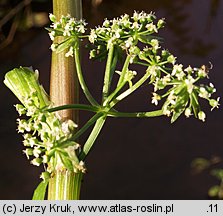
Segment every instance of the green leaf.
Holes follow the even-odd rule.
[[[70,47],[75,45],[76,41],[76,39],[74,38],[69,38],[65,40],[58,45],[56,49],[56,53],[59,53]]]
[[[198,111],[199,113],[200,108],[197,95],[195,94],[197,93],[192,92],[192,94],[190,94],[190,102],[193,109],[193,111],[196,118],[198,115]]]
[[[171,119],[171,123],[175,122],[180,116],[184,111],[188,103],[189,96],[188,94],[184,94],[186,95],[178,96],[178,99],[176,101],[176,106],[175,106],[173,115]]]
[[[35,190],[33,195],[32,200],[44,200],[46,191],[49,181],[46,180],[41,182],[40,183]]]

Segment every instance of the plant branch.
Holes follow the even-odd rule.
[[[111,107],[115,106],[118,102],[122,100],[132,93],[137,89],[149,78],[149,73],[151,72],[147,71],[149,72],[146,72],[144,76],[131,87],[129,89],[122,93],[113,100],[110,103],[110,107]]]
[[[51,108],[47,109],[48,112],[54,112],[67,109],[80,110],[88,111],[97,112],[99,111],[99,108],[94,106],[82,104],[66,104],[68,105],[64,105]]]
[[[102,102],[106,99],[109,93],[109,90],[111,82],[111,69],[113,56],[114,50],[114,45],[112,45],[109,50],[108,55],[106,66],[105,74],[104,76],[104,80],[103,91]]]
[[[163,111],[161,110],[155,110],[157,111],[143,112],[131,112],[133,113],[122,112],[110,111],[106,114],[110,117],[135,117],[140,118],[155,117],[161,116],[163,115]]]
[[[127,55],[123,68],[118,82],[117,87],[120,86],[123,82],[124,80],[125,82],[125,78],[127,71],[128,73],[128,69],[131,57],[130,55]]]
[[[105,122],[106,118],[106,116],[104,115],[98,119],[92,131],[83,147],[83,149],[79,156],[79,160],[84,160],[88,154],[92,147],[103,126]]]
[[[75,135],[71,137],[71,140],[75,141],[76,140],[92,125],[93,124],[103,115],[105,114],[101,113],[96,113],[92,118],[88,120],[86,124],[78,131],[74,134]]]
[[[75,109],[89,111],[97,113],[96,115],[91,118],[97,119],[91,124],[93,124],[101,115],[105,115],[105,114],[109,117],[130,117],[143,118],[159,116],[163,115],[162,110],[151,111],[141,112],[122,112],[111,110],[106,111],[106,107],[105,109],[102,107],[96,107],[88,105],[80,104],[71,104],[67,105],[51,108],[46,111],[53,112],[65,109]],[[75,137],[75,138],[73,137],[74,140],[78,138]],[[88,121],[92,121],[91,119]],[[80,131],[76,132],[79,133],[79,132]],[[95,116],[97,115],[98,117]]]
[[[93,106],[97,106],[98,104],[91,94],[84,80],[82,71],[81,66],[79,52],[79,47],[78,47],[74,49],[75,60],[77,73],[80,85],[85,95],[88,100]]]

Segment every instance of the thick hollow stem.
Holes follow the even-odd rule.
[[[56,106],[67,104],[77,104],[79,96],[78,95],[78,81],[75,69],[74,59],[71,57],[65,57],[66,50],[58,54],[54,52],[52,54],[51,70],[50,85],[50,96],[51,100],[54,104]],[[60,19],[62,15],[66,16],[68,14],[79,19],[82,17],[82,11],[81,0],[53,0],[53,12],[57,19]],[[73,119],[76,123],[78,120],[78,112],[70,110],[64,110],[59,112],[62,119]],[[60,40],[64,40],[61,37]]]
[[[78,83],[77,74],[75,70],[75,65],[73,57],[65,57],[66,50],[58,54],[54,52],[52,54],[51,72],[50,83],[50,97],[55,106],[70,104],[78,104],[79,98]],[[69,171],[65,169],[63,170],[58,170],[53,173],[51,178],[49,182],[48,195],[48,200],[58,200],[79,199],[80,190],[81,182],[81,178],[82,174]],[[58,20],[59,20],[63,14],[65,16],[69,14],[73,17],[80,19],[82,18],[82,0],[53,0],[53,12]],[[78,123],[78,110],[63,110],[58,112],[62,120],[71,119],[76,123]],[[64,39],[61,37],[57,42]]]
[[[63,171],[59,171],[55,172],[55,175],[51,178],[49,182],[48,195],[48,199],[51,200],[78,200],[80,197],[80,193],[82,177],[82,173],[80,172],[76,173],[65,170]]]

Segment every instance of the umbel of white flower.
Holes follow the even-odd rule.
[[[28,68],[21,68],[15,69],[7,73],[4,82],[15,94],[21,102],[22,104],[14,105],[20,116],[26,116],[29,118],[17,119],[18,125],[18,132],[23,134],[23,143],[26,149],[24,151],[28,159],[31,159],[31,163],[37,167],[44,163],[45,172],[40,176],[43,178],[49,177],[52,172],[57,169],[67,169],[76,172],[80,171],[85,172],[84,162],[78,160],[76,153],[80,148],[79,144],[71,140],[74,131],[77,126],[72,120],[61,121],[60,117],[54,113],[46,111],[50,108],[51,104],[43,88],[38,82],[38,73],[36,70],[35,72]]]
[[[86,28],[86,22],[82,20],[77,20],[69,16],[63,16],[58,20],[54,15],[50,14],[50,18],[53,23],[48,31],[53,42],[51,47],[54,52],[60,52],[66,48],[67,52],[64,56],[73,56],[74,50],[77,49],[77,39],[88,38],[91,45],[90,58],[103,60],[107,58],[108,51],[114,48],[117,52],[130,57],[130,64],[139,64],[145,66],[149,81],[154,87],[152,100],[152,104],[159,105],[161,101],[165,100],[162,106],[163,115],[171,116],[171,122],[174,122],[183,112],[187,118],[193,115],[204,122],[206,116],[199,104],[199,98],[207,100],[211,106],[211,110],[219,107],[219,98],[213,99],[211,95],[217,91],[212,83],[208,85],[199,84],[201,79],[208,78],[208,69],[204,65],[199,68],[189,66],[184,68],[183,64],[176,63],[176,58],[169,51],[162,48],[160,44],[160,37],[157,36],[158,31],[164,26],[164,19],[161,19],[156,22],[156,17],[153,13],[137,12],[135,11],[132,16],[125,14],[120,17],[111,20],[105,19],[102,25],[90,30],[90,35],[84,35]],[[124,77],[129,84],[130,89],[133,85],[133,77],[137,77],[136,72],[129,77]],[[58,36],[64,36],[64,41],[59,44],[54,43],[54,39]],[[121,71],[115,71],[121,76]],[[130,68],[128,71],[132,71]]]

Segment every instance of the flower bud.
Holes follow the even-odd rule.
[[[198,114],[198,118],[202,121],[204,122],[206,117],[206,114],[202,111],[201,110]]]

